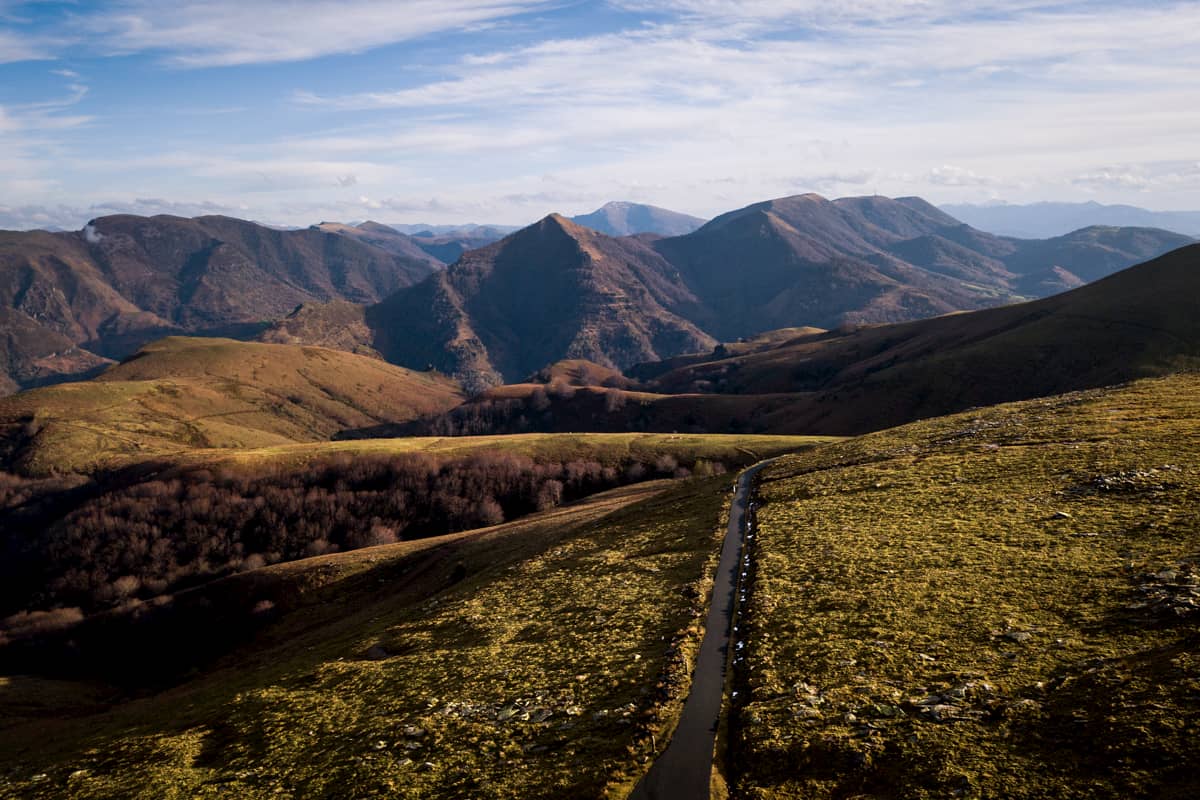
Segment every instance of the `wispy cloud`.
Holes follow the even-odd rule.
[[[38,36],[23,35],[13,31],[0,28],[0,64],[25,61],[52,60],[65,40]]]
[[[357,52],[526,12],[545,4],[543,0],[413,0],[400,4],[386,0],[255,0],[203,2],[197,0],[163,3],[152,0],[126,0],[100,13],[80,14],[75,26],[89,35],[94,45],[108,48],[112,52],[160,52],[171,63],[184,67],[208,67],[304,60],[332,54]]]

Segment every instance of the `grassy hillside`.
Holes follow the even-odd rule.
[[[882,797],[1126,798],[1196,796],[1200,751],[1194,734],[1200,721],[1200,599],[1200,377],[1180,376],[980,410],[881,432],[780,461],[763,473],[743,687],[750,697],[739,713],[733,760],[744,796],[759,798]]]
[[[246,343],[229,340],[170,337],[145,347],[127,362],[114,366],[94,380],[34,390],[0,400],[0,436],[6,441],[10,459],[23,471],[33,474],[92,470],[198,448],[255,447],[327,439],[342,430],[396,422],[447,409],[462,401],[458,386],[446,378],[402,369],[375,359],[314,347]]]
[[[182,686],[137,700],[119,700],[104,686],[13,676],[0,679],[0,795],[27,798],[373,797],[498,798],[622,797],[655,748],[680,701],[695,648],[730,478],[687,481],[683,486],[643,485],[497,528],[452,537],[386,546],[246,573],[207,589],[210,609],[272,620],[249,645]]]

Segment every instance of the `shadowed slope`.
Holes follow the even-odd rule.
[[[975,406],[1099,386],[1200,365],[1200,324],[1191,301],[1200,291],[1200,246],[1192,245],[1076,290],[1040,301],[909,323],[799,338],[788,344],[743,355],[686,366],[659,376],[652,384],[658,391],[677,392],[693,390],[698,380],[715,391],[750,395],[784,392],[811,392],[794,404],[788,429],[830,433],[859,432]]]

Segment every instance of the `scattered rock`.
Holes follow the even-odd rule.
[[[1064,511],[1057,511],[1052,515],[1051,519],[1072,519],[1073,515],[1068,512]]]
[[[1136,589],[1141,601],[1128,607],[1135,610],[1147,610],[1158,616],[1170,618],[1187,618],[1200,614],[1200,569],[1196,563],[1190,560],[1181,561],[1175,568],[1167,568],[1151,575],[1142,576],[1143,583]]]

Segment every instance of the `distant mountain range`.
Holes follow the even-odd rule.
[[[1190,236],[1200,236],[1200,211],[1153,211],[1128,205],[1105,205],[1094,202],[1076,203],[1041,202],[1032,204],[1018,205],[1003,204],[991,205],[955,204],[940,206],[943,211],[972,226],[995,234],[1024,238],[1045,238],[1059,236],[1088,226],[1149,227],[1163,229]]]
[[[1020,242],[973,230],[918,198],[847,198],[831,201],[813,194],[762,202],[716,218],[689,235],[665,238],[609,237],[555,214],[488,247],[468,253],[449,268],[356,314],[344,306],[304,308],[269,332],[270,340],[375,350],[391,362],[415,368],[432,366],[461,380],[469,391],[516,381],[561,358],[585,359],[618,369],[780,327],[810,325],[825,328],[856,324],[896,322],[1003,304],[1072,287],[1191,242],[1186,236],[1145,229],[1087,229],[1056,240]],[[346,342],[347,331],[358,331],[355,342]]]
[[[123,215],[98,218],[76,233],[0,232],[0,308],[5,322],[0,340],[0,386],[10,390],[86,373],[111,359],[123,358],[151,340],[173,333],[249,336],[262,327],[263,322],[284,316],[301,304],[337,300],[371,304],[424,278],[442,265],[417,247],[406,247],[393,236],[381,244],[378,233],[314,228],[286,232],[231,218],[212,216],[189,219],[169,216],[143,217]]]
[[[91,374],[160,336],[183,333],[318,344],[369,354],[418,370],[431,366],[463,380],[469,391],[518,379],[562,358],[589,359],[611,369],[674,356],[775,328],[896,322],[1014,302],[1071,288],[1189,243],[1189,238],[1157,229],[1090,228],[1051,240],[1023,241],[980,232],[917,198],[825,198],[806,194],[759,203],[722,215],[685,235],[609,236],[556,215],[486,245],[496,231],[410,236],[381,223],[325,224],[285,232],[226,217],[103,217],[74,233],[0,232],[0,392]],[[631,206],[609,206],[612,218],[637,222]]]
[[[667,236],[681,235],[692,232],[703,224],[706,220],[656,206],[625,201],[611,201],[593,212],[570,217],[571,221],[611,236],[622,236],[649,233]],[[489,224],[438,224],[391,224],[387,226],[398,232],[423,239],[488,239],[487,244],[517,230],[520,226]]]

